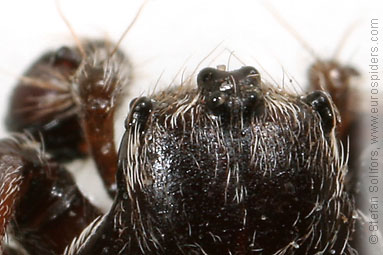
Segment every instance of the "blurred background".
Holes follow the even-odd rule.
[[[306,71],[315,58],[281,25],[265,6],[271,4],[274,8],[300,35],[321,59],[332,58],[345,37],[338,57],[340,61],[353,65],[362,72],[367,69],[368,57],[364,51],[369,44],[369,21],[383,12],[382,4],[378,1],[353,0],[349,1],[307,1],[301,0],[285,1],[281,0],[267,1],[241,0],[237,1],[199,0],[190,1],[162,0],[149,0],[139,18],[121,44],[121,48],[129,56],[134,68],[131,96],[142,94],[157,83],[159,87],[181,82],[181,76],[190,75],[195,69],[222,64],[228,65],[231,70],[244,64],[256,66],[266,79],[281,84],[283,76],[288,86],[287,75],[295,80],[293,86],[306,87]],[[42,0],[36,1],[17,0],[2,2],[0,6],[0,81],[1,85],[0,98],[0,119],[3,119],[9,94],[18,76],[40,55],[48,49],[56,49],[63,45],[73,45],[74,41],[68,29],[58,13],[55,0]],[[94,0],[66,0],[60,1],[61,9],[79,37],[98,38],[107,38],[116,42],[130,23],[142,4],[143,0],[114,0],[110,1]],[[5,131],[1,125],[0,135]]]

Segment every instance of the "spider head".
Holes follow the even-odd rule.
[[[171,252],[219,254],[217,253],[247,253],[253,251],[261,251],[268,254],[285,251],[292,251],[300,247],[312,254],[323,249],[334,249],[339,255],[351,225],[352,204],[343,193],[343,179],[346,169],[338,150],[338,142],[335,136],[335,128],[338,121],[337,114],[330,97],[325,92],[313,92],[304,96],[290,94],[261,81],[258,71],[251,67],[244,67],[232,72],[209,68],[202,70],[197,77],[198,88],[186,84],[160,92],[151,98],[140,98],[133,101],[132,108],[126,123],[127,128],[120,151],[119,189],[122,206],[128,215],[124,216],[131,231],[135,232],[137,247],[148,247],[147,251],[156,249]],[[324,234],[332,243],[321,242]]]

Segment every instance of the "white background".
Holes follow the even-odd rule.
[[[295,78],[300,87],[306,87],[306,70],[314,60],[295,38],[281,26],[264,6],[264,1],[218,1],[149,0],[138,21],[120,46],[130,57],[135,69],[132,96],[140,94],[148,88],[152,88],[160,77],[159,85],[168,85],[180,70],[189,75],[203,58],[216,47],[218,47],[207,60],[203,61],[201,68],[208,65],[227,64],[230,58],[230,68],[232,69],[242,64],[234,57],[230,57],[230,51],[234,53],[241,61],[259,68],[265,78],[270,80],[262,69],[260,65],[280,84],[284,72]],[[351,64],[363,71],[367,70],[368,52],[364,51],[369,45],[369,22],[372,17],[378,18],[383,11],[381,1],[348,0],[344,1],[306,1],[302,0],[288,1],[269,1],[281,15],[309,44],[320,58],[331,58],[335,50],[349,28],[354,26],[340,54],[340,61]],[[73,45],[72,36],[59,15],[54,0],[30,1],[26,0],[0,1],[0,103],[0,120],[6,110],[8,94],[16,79],[41,53],[48,49],[54,49],[66,44]],[[61,7],[79,37],[106,38],[116,41],[131,21],[143,1],[139,0],[117,0],[107,1],[95,0],[61,0]],[[181,80],[178,76],[176,83]]]
[[[256,66],[269,81],[265,69],[277,83],[282,83],[283,72],[297,80],[294,86],[306,87],[306,70],[314,60],[295,38],[281,26],[264,6],[266,1],[211,1],[149,0],[138,20],[133,28],[123,41],[121,47],[130,57],[135,69],[132,96],[141,94],[154,86],[160,77],[159,86],[169,85],[179,71],[190,74],[197,66],[214,48],[218,46],[208,59],[202,62],[201,68],[208,65],[229,64],[231,69],[242,65],[235,57],[229,57],[232,51],[244,64]],[[383,12],[381,1],[348,0],[344,1],[306,1],[302,0],[288,1],[270,1],[280,14],[309,44],[320,58],[332,58],[335,50],[349,28],[354,27],[342,49],[339,61],[353,65],[363,72],[368,68],[368,54],[366,50],[369,45],[369,20]],[[58,14],[54,0],[29,1],[25,0],[14,0],[0,2],[0,103],[0,119],[3,119],[7,104],[7,99],[17,77],[45,50],[58,48],[63,45],[73,45],[74,41],[68,29]],[[89,1],[61,0],[61,7],[79,37],[106,38],[117,41],[124,30],[130,23],[143,1],[139,0]],[[180,76],[175,79],[175,84],[181,80]],[[2,136],[5,130],[1,126],[0,133]]]
[[[202,62],[201,67],[209,65],[228,64],[230,69],[240,66],[240,62],[229,53],[233,52],[243,63],[257,67],[268,81],[272,79],[265,74],[265,69],[278,84],[282,82],[283,73],[295,78],[294,87],[306,87],[306,71],[314,59],[286,29],[282,27],[264,6],[263,1],[222,1],[193,0],[187,1],[173,0],[153,0],[148,2],[138,21],[124,40],[121,47],[129,56],[134,66],[134,80],[130,97],[138,96],[154,86],[160,77],[159,86],[168,86],[179,71],[190,74],[197,66],[214,48],[218,46],[208,59]],[[339,59],[342,62],[353,65],[362,73],[361,87],[365,86],[368,77],[362,75],[368,71],[369,23],[371,18],[381,18],[381,24],[383,28],[383,8],[380,0],[372,1],[352,0],[338,1],[276,0],[270,2],[285,20],[305,39],[318,55],[324,59],[333,57],[335,50],[349,28],[354,27],[343,47]],[[0,7],[0,120],[4,118],[8,103],[8,96],[19,74],[45,50],[59,47],[66,44],[73,45],[72,36],[59,15],[54,0],[18,0],[6,1],[2,0]],[[79,37],[106,38],[117,41],[136,13],[143,1],[103,0],[61,0],[61,7]],[[89,171],[78,171],[80,178],[88,180]],[[122,132],[123,117],[116,121],[119,128],[117,136]],[[6,136],[3,126],[0,126],[0,137]],[[93,195],[92,199],[99,204],[100,198]],[[175,84],[181,80],[180,74],[175,80]],[[100,184],[96,183],[93,187],[99,189]],[[82,164],[71,167],[84,168]],[[381,37],[383,45],[383,30],[379,29],[382,33]],[[126,107],[121,112],[126,113]]]

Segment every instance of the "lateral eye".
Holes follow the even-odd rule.
[[[329,95],[323,91],[315,91],[310,93],[304,97],[304,101],[310,105],[319,115],[321,119],[323,130],[327,133],[328,133],[335,127],[336,121],[334,114],[334,110],[333,108],[330,100],[331,100]]]
[[[149,113],[152,108],[152,103],[149,98],[144,97],[140,97],[142,98],[138,98],[135,102],[133,109],[134,112],[138,112],[142,114],[145,113]]]
[[[125,122],[125,127],[128,128],[132,126],[133,125],[139,124],[141,129],[143,128],[153,108],[153,104],[152,100],[146,97],[140,97],[133,99],[130,103],[130,113],[128,117]]]

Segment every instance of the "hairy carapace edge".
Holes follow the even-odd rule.
[[[350,243],[352,239],[356,217],[353,198],[344,190],[344,179],[347,172],[347,153],[336,136],[336,127],[340,120],[336,109],[329,95],[322,91],[314,91],[302,96],[274,87],[261,79],[259,72],[252,67],[246,66],[231,72],[221,69],[205,68],[198,74],[196,87],[189,81],[179,86],[166,89],[153,95],[134,99],[125,124],[126,130],[120,145],[117,178],[117,193],[111,210],[92,224],[65,251],[65,255],[112,254],[342,254],[357,254]]]

